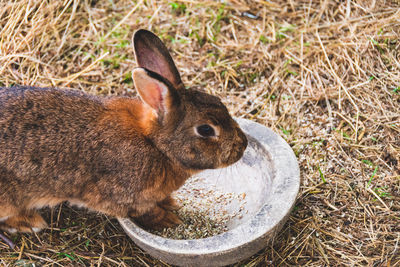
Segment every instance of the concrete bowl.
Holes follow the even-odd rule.
[[[221,266],[231,264],[249,257],[258,251],[266,247],[286,221],[294,204],[299,190],[300,178],[298,163],[290,146],[278,135],[263,125],[244,119],[236,119],[248,138],[249,144],[242,159],[227,168],[214,170],[206,170],[197,175],[205,181],[205,187],[211,186],[221,191],[245,195],[247,200],[243,205],[240,216],[236,216],[227,223],[228,231],[218,235],[202,239],[186,240],[176,240],[161,237],[148,232],[141,228],[128,218],[120,218],[119,221],[125,231],[136,244],[152,256],[168,263],[180,266]],[[235,210],[237,204],[233,204],[227,210]]]

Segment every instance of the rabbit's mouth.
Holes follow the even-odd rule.
[[[231,148],[225,153],[226,157],[224,157],[223,163],[224,167],[226,167],[236,162],[241,159],[247,146],[248,142],[246,136],[242,133],[236,142],[234,142]]]
[[[237,162],[243,156],[243,152],[241,153],[238,151],[230,151],[228,158],[222,162],[222,166],[221,164],[220,168],[224,168],[229,166]]]

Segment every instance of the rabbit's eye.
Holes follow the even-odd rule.
[[[203,124],[205,125],[201,125],[197,127],[196,126],[196,131],[200,136],[205,137],[211,137],[215,136],[215,131],[213,127],[207,124]]]

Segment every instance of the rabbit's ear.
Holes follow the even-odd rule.
[[[136,58],[138,64],[140,68],[145,68],[158,74],[165,78],[177,89],[184,88],[180,75],[178,71],[168,50],[159,38],[151,32],[146,30],[141,29],[135,33],[133,38],[133,42]]]
[[[155,110],[158,116],[163,116],[171,110],[172,106],[177,105],[179,100],[179,96],[176,90],[162,77],[156,73],[147,70],[143,68],[135,68],[132,73],[132,77],[137,91],[142,101],[148,105]]]

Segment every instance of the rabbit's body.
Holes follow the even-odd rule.
[[[142,99],[122,97],[101,97],[91,96],[78,91],[47,88],[24,87],[0,88],[0,227],[9,231],[36,231],[47,225],[35,210],[44,206],[52,206],[64,201],[117,217],[133,216],[142,224],[148,226],[169,226],[180,221],[171,211],[175,206],[170,194],[181,186],[189,176],[203,169],[227,166],[240,158],[247,143],[244,135],[217,98],[201,92],[183,89],[179,76],[175,77],[179,83],[175,84],[159,63],[155,70],[152,65],[138,64],[149,69],[135,69],[133,76],[136,87]],[[154,38],[150,33],[142,31],[143,39]],[[140,39],[137,50],[138,61],[141,60]],[[161,61],[171,65],[168,58]]]
[[[140,123],[141,102],[135,99],[123,98],[104,99],[73,91],[55,89],[29,88],[0,88],[0,219],[2,210],[1,205],[7,199],[12,203],[5,203],[17,207],[35,208],[68,200],[111,215],[120,217],[129,215],[135,206],[146,209],[146,199],[152,198],[156,201],[160,201],[182,184],[189,174],[182,170],[174,170],[174,165],[159,151],[135,129]],[[124,127],[133,127],[129,130],[121,132]],[[171,175],[175,179],[166,179]],[[164,183],[162,189],[159,183]],[[145,180],[138,177],[147,177]],[[42,192],[37,192],[39,187]],[[135,164],[131,164],[134,158]]]

